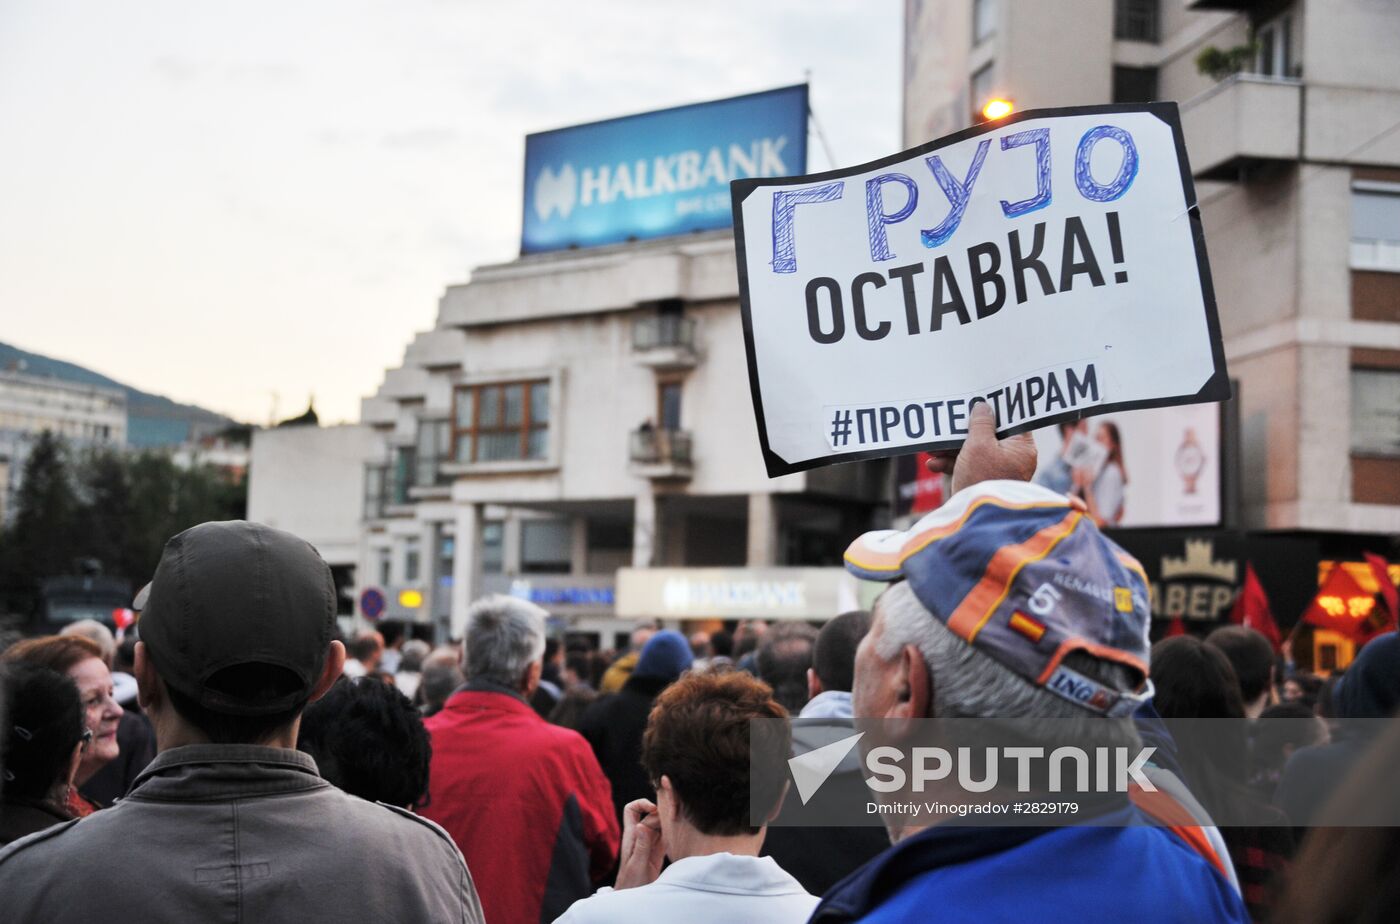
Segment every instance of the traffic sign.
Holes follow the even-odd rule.
[[[361,611],[366,618],[372,621],[378,620],[385,610],[386,600],[384,593],[377,588],[371,587],[364,590],[360,596],[359,601]]]

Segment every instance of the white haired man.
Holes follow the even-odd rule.
[[[463,852],[477,882],[485,918],[495,924],[552,921],[574,902],[592,893],[595,883],[609,872],[617,858],[620,836],[609,784],[588,743],[577,732],[547,723],[528,705],[543,670],[546,613],[536,605],[514,597],[495,595],[476,601],[467,612],[463,666],[467,682],[425,723],[432,741],[428,803],[419,811],[446,829]]]
[[[1148,587],[1139,564],[1099,532],[1080,504],[1024,480],[1035,466],[1023,440],[998,443],[986,406],[974,412],[969,440],[954,470],[955,496],[906,532],[880,531],[858,538],[846,552],[847,568],[863,578],[894,583],[876,602],[872,627],[858,649],[853,695],[856,720],[884,720],[886,743],[913,743],[920,719],[1028,719],[1034,727],[1073,726],[1079,739],[1124,746],[1138,742],[1129,716],[1152,696],[1147,667]],[[1248,915],[1229,877],[1229,863],[1189,821],[1172,827],[1168,813],[1124,794],[1098,799],[1091,816],[1066,826],[983,827],[941,823],[945,816],[882,814],[895,845],[827,893],[811,920],[816,923],[925,921],[932,909],[944,920],[1016,920],[1249,921]],[[1006,480],[978,483],[986,470]]]

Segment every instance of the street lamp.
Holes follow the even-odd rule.
[[[986,103],[982,110],[982,115],[986,120],[993,121],[1004,118],[1012,113],[1015,107],[1012,101],[1000,98],[993,98]]]

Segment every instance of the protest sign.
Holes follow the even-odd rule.
[[[736,180],[732,185],[741,302],[753,400],[768,473],[771,477],[835,462],[957,447],[965,437],[970,407],[983,400],[994,410],[1003,436],[1108,411],[1224,400],[1229,387],[1202,231],[1175,103],[1029,111],[865,165],[798,178]]]

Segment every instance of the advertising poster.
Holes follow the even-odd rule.
[[[965,438],[970,406],[986,401],[1005,435],[1083,416],[1226,399],[1229,387],[1201,227],[1175,103],[1028,111],[859,167],[788,179],[741,179],[732,184],[740,290],[753,401],[768,474],[774,476],[836,462],[956,447]]]
[[[1034,431],[1039,464],[1033,481],[1058,492],[1083,497],[1099,525],[1114,527],[1215,526],[1221,522],[1221,463],[1220,408],[1218,404],[1195,405],[1107,414]]]

